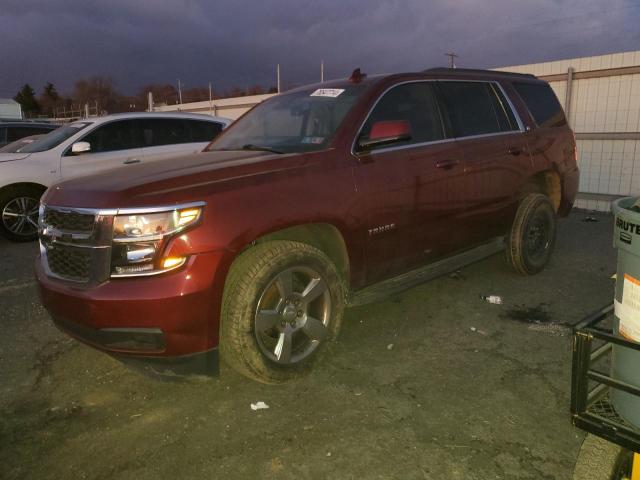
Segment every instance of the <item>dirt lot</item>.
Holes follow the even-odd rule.
[[[57,332],[39,303],[31,273],[37,246],[0,243],[0,479],[149,479],[166,478],[205,479],[296,478],[365,479],[570,479],[583,435],[571,426],[568,413],[570,382],[570,336],[562,323],[572,323],[613,298],[615,253],[611,246],[612,217],[597,214],[598,223],[584,223],[585,212],[575,212],[561,223],[556,253],[550,268],[533,278],[524,278],[509,271],[499,255],[464,269],[456,276],[437,279],[384,302],[348,310],[340,340],[315,372],[304,380],[282,386],[265,386],[246,380],[223,366],[220,380],[163,383],[128,370],[116,361]],[[504,305],[490,305],[478,297],[489,294],[502,295]],[[266,401],[269,410],[251,411],[251,402]]]

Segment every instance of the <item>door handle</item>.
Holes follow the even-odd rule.
[[[444,160],[436,162],[436,168],[441,168],[446,170],[452,168],[460,163],[460,161],[456,159],[447,159],[449,160]]]
[[[511,147],[508,149],[508,153],[514,156],[517,156],[521,154],[522,153],[522,149],[518,147]]]
[[[124,161],[123,160],[123,164],[127,165],[128,164],[132,164],[139,163],[140,161],[140,159],[136,158],[129,158]]]

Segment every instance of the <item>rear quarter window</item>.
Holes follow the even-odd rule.
[[[221,132],[223,127],[221,123],[214,122],[190,120],[188,122],[191,133],[191,140],[194,142],[210,142]]]
[[[513,85],[517,92],[525,103],[532,116],[538,125],[542,127],[557,127],[566,125],[566,121],[564,113],[560,104],[552,89],[548,84],[536,83],[521,83],[515,82]]]

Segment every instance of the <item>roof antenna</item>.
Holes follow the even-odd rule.
[[[457,54],[453,53],[446,53],[443,55],[450,57],[450,64],[449,68],[453,68],[452,69],[456,68],[455,62],[455,58],[459,57],[458,56]]]
[[[349,76],[349,81],[353,83],[358,83],[362,81],[367,75],[366,73],[362,73],[360,68],[356,68],[352,73],[350,77]]]

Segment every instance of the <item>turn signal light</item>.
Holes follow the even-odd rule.
[[[182,265],[186,261],[186,257],[168,257],[163,260],[163,261],[162,265],[164,270],[168,269],[175,268]]]

